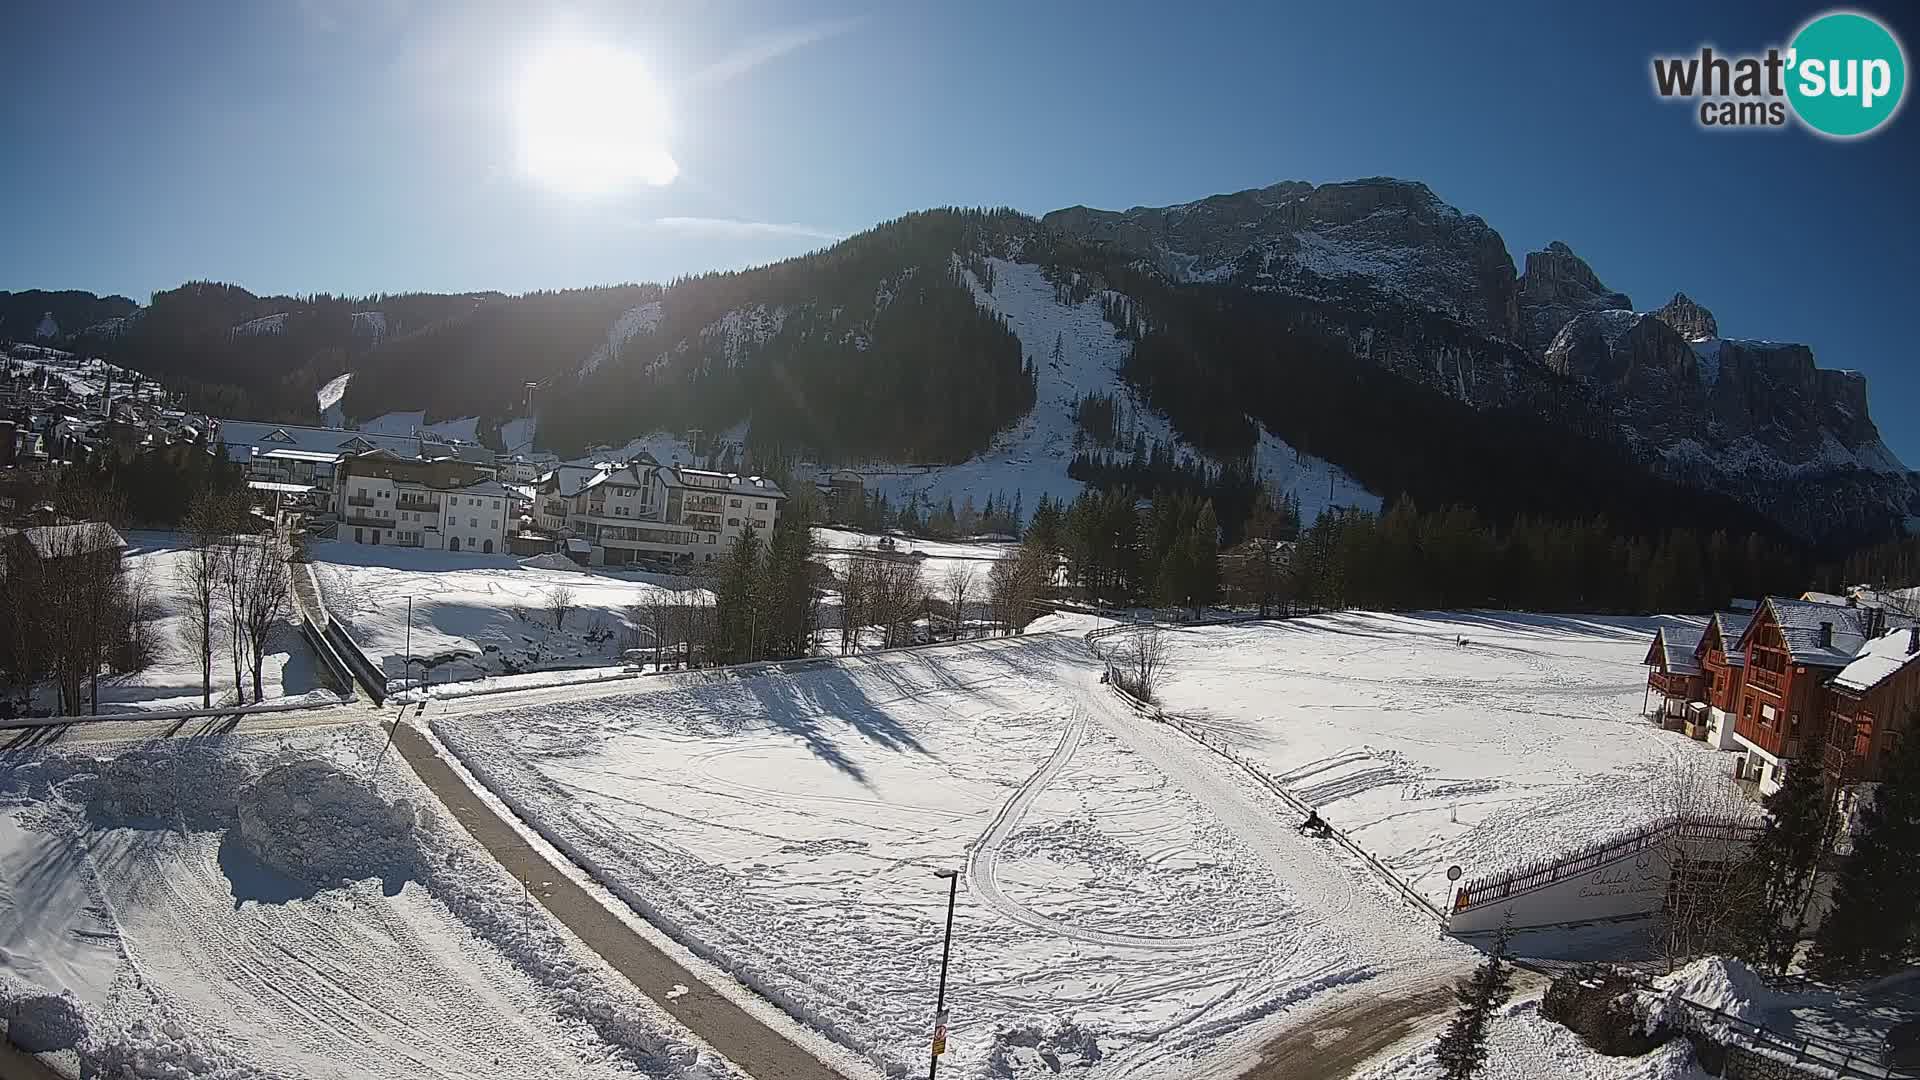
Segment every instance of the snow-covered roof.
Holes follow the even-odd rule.
[[[513,496],[513,492],[509,491],[506,486],[495,480],[485,480],[474,484],[463,487],[445,489],[450,493],[478,497],[508,498]]]
[[[571,497],[587,490],[598,483],[614,466],[607,463],[593,466],[563,465],[542,475],[534,482],[540,487],[545,487],[550,483],[554,485],[559,495],[563,497]]]
[[[1671,674],[1688,675],[1698,675],[1702,672],[1694,655],[1704,633],[1702,629],[1669,626],[1658,629],[1646,662],[1650,664],[1659,661],[1663,669]]]
[[[784,491],[772,481],[763,477],[688,468],[680,466],[666,466],[658,469],[657,474],[667,487],[698,491],[723,491],[733,494],[765,498],[786,499]]]
[[[1739,646],[1755,614],[1753,609],[1716,612],[1710,619],[1710,627],[1717,632],[1721,650],[1730,666],[1744,667],[1745,655]],[[1733,601],[1737,605],[1742,601]]]
[[[1833,678],[1832,685],[1858,694],[1869,691],[1908,666],[1920,663],[1920,630],[1910,626],[1892,629],[1868,642],[1854,659]]]
[[[423,447],[438,445],[411,435],[387,435],[330,428],[236,420],[220,420],[217,438],[227,446],[229,459],[241,462],[271,450],[289,450],[335,455],[369,449],[384,449],[407,458],[421,456]]]
[[[1780,597],[1768,597],[1762,607],[1772,612],[1793,663],[1824,667],[1845,667],[1865,646],[1873,620],[1883,613],[1877,608],[1830,604]],[[1911,624],[1912,619],[1895,619],[1890,625],[1904,627]]]
[[[21,536],[37,557],[43,560],[126,548],[124,540],[112,526],[103,522],[84,522],[74,524],[34,527],[21,530]]]

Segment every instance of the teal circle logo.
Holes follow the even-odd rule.
[[[1904,94],[1905,58],[1899,42],[1883,24],[1868,16],[1852,12],[1834,12],[1817,17],[1802,28],[1791,42],[1788,58],[1787,96],[1796,115],[1813,130],[1828,136],[1846,138],[1868,134],[1883,125],[1898,109]]]

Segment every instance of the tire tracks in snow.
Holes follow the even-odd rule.
[[[1090,929],[1044,915],[1007,896],[997,876],[999,851],[1027,813],[1032,804],[1070,762],[1082,743],[1089,723],[1083,711],[1076,709],[1053,752],[1002,806],[969,854],[968,881],[976,895],[986,906],[1020,925],[1084,943],[1161,952],[1182,952],[1235,941],[1273,936],[1273,924],[1267,923],[1224,933],[1183,937],[1127,934]]]

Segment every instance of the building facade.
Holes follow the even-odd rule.
[[[661,464],[645,456],[621,465],[563,466],[541,477],[535,486],[534,515],[539,527],[567,540],[587,540],[591,565],[651,565],[682,568],[717,560],[749,527],[763,534],[774,526],[786,497],[779,487],[765,478]]]
[[[1878,778],[1920,706],[1920,620],[1836,595],[1815,600],[1769,597],[1755,609],[1716,613],[1700,633],[1690,658],[1679,655],[1685,634],[1662,628],[1647,656],[1649,697],[1660,694],[1656,716],[1671,726],[1676,715],[1688,734],[1736,753],[1735,777],[1755,785],[1762,795],[1778,790],[1789,768],[1815,766],[1840,783]]]
[[[373,450],[342,459],[336,467],[335,508],[339,518],[339,539],[355,543],[417,547],[483,554],[506,554],[515,511],[508,489],[493,479],[490,470],[452,457],[423,460],[402,457],[385,450]]]

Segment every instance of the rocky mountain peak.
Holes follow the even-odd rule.
[[[1043,224],[1084,241],[1103,244],[1144,261],[1175,282],[1219,283],[1341,300],[1367,293],[1412,307],[1443,312],[1493,335],[1511,337],[1517,326],[1514,267],[1502,238],[1481,219],[1447,204],[1423,183],[1382,176],[1320,185],[1291,181],[1172,206],[1109,211],[1077,206],[1046,214]]]
[[[1651,314],[1672,328],[1689,341],[1700,341],[1719,337],[1716,321],[1713,314],[1680,291],[1666,305]]]
[[[1589,312],[1632,309],[1631,299],[1624,294],[1608,290],[1587,263],[1577,256],[1568,244],[1555,240],[1545,250],[1528,253],[1518,285],[1521,342],[1534,356],[1542,358],[1560,330],[1578,315]]]

